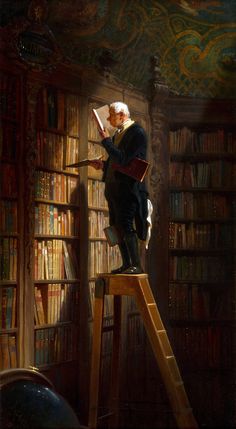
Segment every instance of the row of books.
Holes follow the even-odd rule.
[[[35,240],[35,261],[34,265],[35,271],[35,279],[38,280],[69,279],[74,279],[78,278],[79,269],[78,264],[78,256],[76,247],[76,243],[67,243],[66,241],[53,239],[54,240]]]
[[[14,287],[0,287],[0,329],[8,329],[15,328],[16,322],[16,288]]]
[[[52,364],[62,362],[69,361],[73,359],[75,355],[77,341],[76,328],[72,323],[67,325],[57,326],[52,328],[38,329],[35,330],[35,364],[37,367],[43,365]]]
[[[106,153],[105,150],[102,145],[96,143],[90,142],[88,142],[88,157],[91,159],[97,158],[101,156],[102,158],[103,156],[105,160]]]
[[[19,101],[20,97],[20,82],[18,77],[11,75],[7,73],[1,73],[0,78],[0,99],[1,115],[3,115],[16,120],[19,116],[19,112],[21,104]]]
[[[206,372],[202,371],[192,371],[191,376],[191,394],[192,398],[195,398],[195,403],[197,404],[198,414],[201,418],[201,419],[207,427],[216,427],[223,424],[219,423],[226,420],[222,420],[222,415],[225,415],[222,412],[223,405],[226,398],[226,394],[229,394],[228,399],[230,397],[229,390],[229,379],[227,376],[221,377],[219,375],[219,371],[208,371],[206,383]],[[229,414],[227,413],[229,418]]]
[[[17,205],[16,201],[8,200],[1,200],[0,203],[0,233],[5,233],[3,232],[12,233],[16,233],[17,231]]]
[[[17,179],[16,168],[14,164],[4,163],[1,164],[0,175],[0,193],[2,197],[11,198],[16,198],[17,196]]]
[[[70,135],[77,136],[79,135],[79,126],[80,122],[79,113],[79,99],[77,95],[67,93],[66,98],[66,115],[67,127],[67,131]]]
[[[8,160],[16,160],[17,150],[19,146],[19,135],[18,130],[16,125],[5,121],[5,122],[0,124],[0,158]]]
[[[79,204],[79,177],[74,177],[68,176],[64,174],[54,173],[56,172],[51,173],[37,170],[35,176],[35,198],[50,200],[63,203],[72,204]]]
[[[211,219],[226,219],[232,217],[232,210],[229,199],[228,200],[227,195],[210,192],[199,193],[185,192],[171,192],[169,200],[170,208],[170,213],[171,217],[179,218],[192,219],[206,218]]]
[[[98,131],[98,127],[96,122],[91,112],[91,110],[89,114],[90,116],[89,120],[90,119],[88,123],[88,139],[94,141],[99,142],[101,141],[101,137]]]
[[[34,306],[35,324],[37,325],[54,324],[62,322],[73,321],[77,320],[78,316],[78,301],[79,297],[78,284],[69,284],[52,284],[36,285],[34,289]]]
[[[40,131],[37,135],[37,165],[46,168],[61,170],[65,169],[65,166],[71,164],[75,163],[79,161],[79,141],[77,137],[64,136],[55,133],[44,131]],[[78,172],[76,168],[71,168],[67,170],[72,173],[76,173]]]
[[[44,166],[45,168],[49,168],[54,169],[63,170],[64,162],[63,156],[64,154],[64,136],[57,134],[49,132],[43,131],[39,131],[37,134],[37,157],[36,161],[38,166]]]
[[[121,265],[121,260],[119,251],[118,246],[110,247],[106,241],[89,241],[89,254],[88,258],[89,264],[88,270],[89,274],[89,277],[94,277],[98,274],[96,273],[109,272],[113,269]]]
[[[212,325],[190,326],[190,325],[184,328],[176,326],[172,327],[173,336],[174,340],[175,357],[181,356],[181,366],[185,368],[185,371],[190,370],[196,371],[201,369],[205,371],[207,368],[219,370],[228,369],[232,369],[233,365],[232,342],[232,333],[228,326],[216,325]]]
[[[213,288],[209,288],[200,284],[176,283],[169,283],[169,317],[173,320],[196,320],[221,319],[225,320],[230,313],[230,301],[229,292]]]
[[[89,222],[89,237],[92,238],[105,238],[104,229],[104,228],[108,226],[109,222],[108,213],[101,211],[96,211],[91,209],[90,211],[89,209],[89,218],[88,216]]]
[[[232,248],[233,244],[232,225],[228,224],[220,223],[181,223],[169,222],[169,248],[174,248]]]
[[[66,209],[59,208],[51,204],[42,204],[38,203],[40,204],[35,205],[35,234],[53,235],[72,236],[78,236],[79,232],[79,215],[78,211]]]
[[[1,334],[0,337],[0,370],[4,370],[13,368],[17,368],[17,352],[16,339],[15,335],[9,334]]]
[[[63,92],[54,88],[44,88],[41,95],[40,103],[39,107],[40,111],[40,116],[43,120],[41,124],[40,123],[41,127],[51,128],[56,129],[61,131],[65,131],[69,134],[74,136],[78,136],[79,132],[79,100],[77,96],[73,94]]]
[[[107,403],[107,399],[109,396],[110,388],[110,384],[108,374],[111,374],[112,362],[112,350],[113,348],[112,343],[113,337],[113,333],[110,329],[110,331],[105,331],[103,334],[102,342],[101,361],[100,376],[101,394],[100,399],[102,404],[106,404]]]
[[[201,282],[222,282],[229,278],[230,278],[230,261],[226,261],[226,260],[219,257],[211,256],[171,256],[169,260],[169,276],[170,280],[177,281],[177,280]]]
[[[88,205],[91,207],[105,208],[106,209],[108,208],[104,193],[105,186],[104,182],[102,182],[98,180],[89,179],[88,182]]]
[[[138,311],[137,313],[131,313],[127,315],[127,338],[129,345],[129,350],[130,348],[133,352],[138,349],[136,348],[142,347],[144,346],[145,340],[145,331],[143,323],[140,315]]]
[[[4,237],[0,238],[0,280],[16,280],[17,274],[17,261],[18,257],[17,252],[17,239],[12,237]]]
[[[65,160],[65,164],[63,165],[68,165],[76,163],[79,161],[79,142],[78,138],[72,137],[67,137],[66,143]],[[71,173],[78,173],[78,169],[76,168],[71,167],[67,167],[67,171],[68,171]]]
[[[171,131],[169,134],[169,141],[170,153],[225,153],[235,153],[236,132],[231,132],[226,131],[223,129],[219,129],[215,132],[197,132],[193,131],[186,127],[184,127],[175,131]]]
[[[206,162],[187,163],[179,162],[174,162],[170,163],[169,169],[169,173],[170,185],[175,186],[202,187],[232,187],[236,185],[236,163],[226,161],[222,160]]]

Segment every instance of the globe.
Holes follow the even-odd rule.
[[[18,379],[10,380],[9,383],[4,383],[1,387],[1,410],[0,427],[3,429],[77,429],[81,428],[80,424],[76,415],[72,408],[62,396],[54,391],[50,384],[38,379],[37,380],[24,378],[20,380],[19,376]]]

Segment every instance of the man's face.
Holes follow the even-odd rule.
[[[124,122],[125,118],[125,116],[123,112],[117,113],[112,109],[109,109],[109,117],[107,119],[113,127],[119,127]]]

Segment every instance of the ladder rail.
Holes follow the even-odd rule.
[[[120,365],[120,354],[121,324],[121,296],[114,296],[114,319],[113,342],[112,354],[111,377],[111,385],[110,392],[111,392],[109,400],[109,409],[112,409],[114,411],[110,417],[110,427],[113,428],[117,427],[118,423],[118,417],[119,395],[119,379],[120,373],[119,375]]]
[[[176,360],[160,315],[149,284],[146,280],[139,279],[139,287],[136,288],[136,301],[150,342],[158,365],[159,367],[168,396],[179,427],[184,428],[193,429],[198,427],[193,415],[180,373]]]
[[[104,307],[104,293],[105,289],[104,283],[100,282],[95,285],[94,308],[93,331],[92,348],[91,363],[90,386],[89,411],[89,416],[88,427],[91,429],[96,429],[97,425],[98,400],[99,394],[100,371],[101,359],[102,335],[102,330]]]

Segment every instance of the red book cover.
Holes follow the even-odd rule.
[[[148,171],[150,164],[145,160],[135,157],[130,163],[125,166],[115,163],[112,164],[112,168],[116,171],[118,171],[129,176],[138,181],[142,182],[144,179]]]

